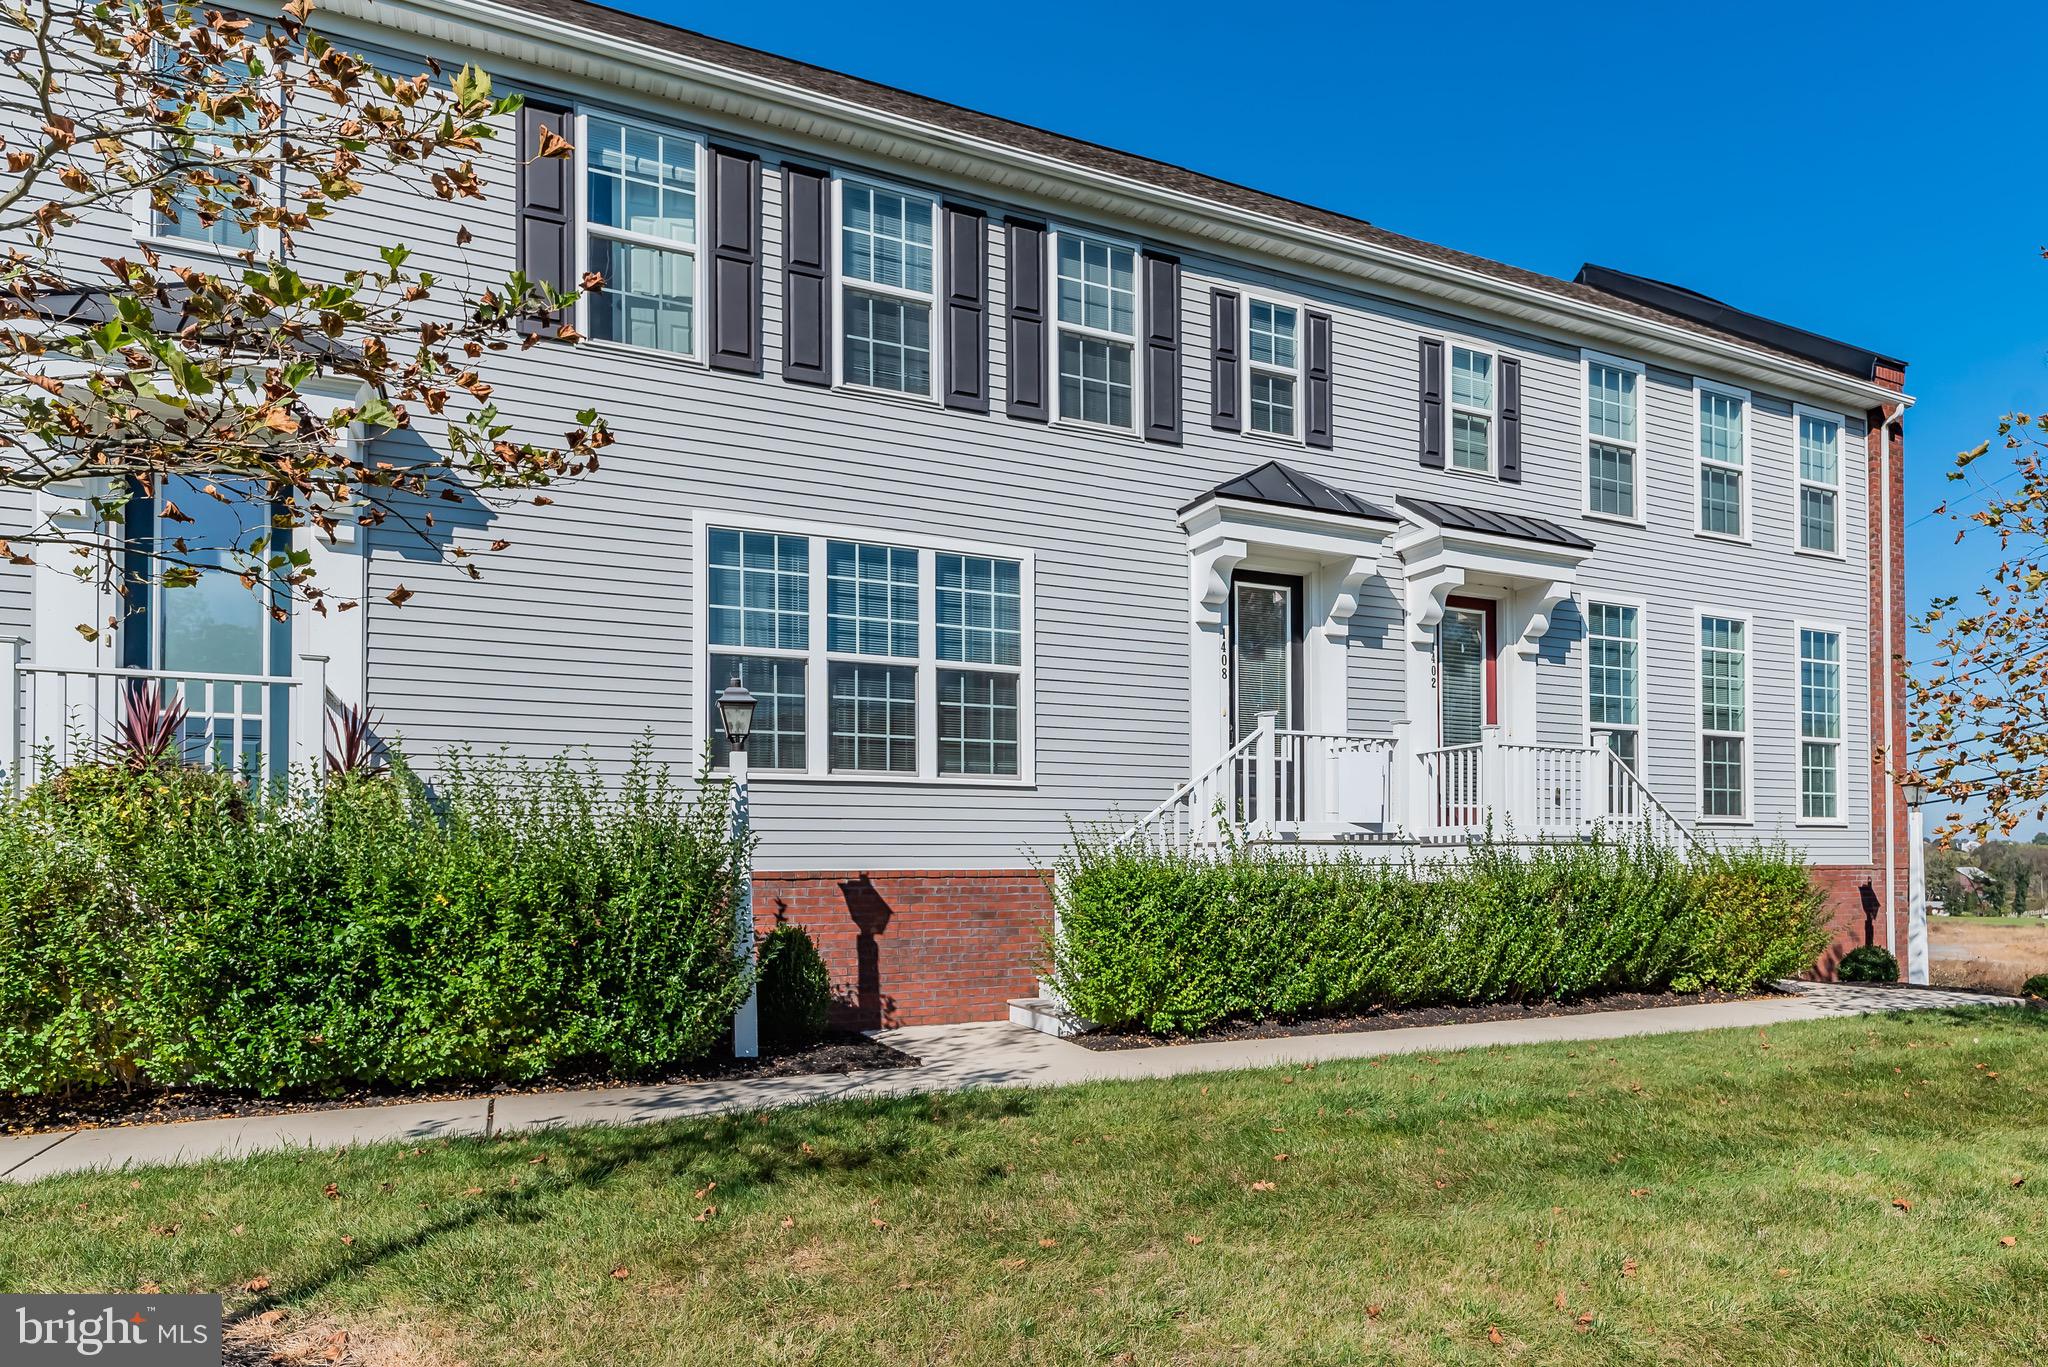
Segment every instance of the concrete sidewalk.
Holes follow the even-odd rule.
[[[1586,1014],[1507,1022],[1452,1025],[1100,1052],[1003,1022],[879,1031],[876,1038],[921,1060],[919,1067],[854,1073],[499,1096],[494,1110],[497,1131],[589,1124],[629,1124],[840,1099],[1007,1086],[1053,1086],[1093,1080],[1150,1078],[1356,1057],[1735,1028],[1766,1028],[1796,1021],[1891,1011],[2020,1004],[2013,998],[1958,991],[1801,983],[1792,994],[1755,1001]],[[332,1149],[350,1145],[483,1135],[487,1103],[480,1099],[333,1109],[305,1113],[83,1130],[0,1140],[0,1178],[21,1182],[84,1169],[201,1161],[294,1147]]]

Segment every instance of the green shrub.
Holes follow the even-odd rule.
[[[1606,991],[1716,988],[1746,990],[1809,968],[1825,942],[1820,898],[1803,863],[1782,848],[1727,852],[1690,861],[1651,842],[1580,842],[1521,850],[1494,841],[1477,844],[1463,858],[1389,864],[1349,854],[1319,860],[1274,845],[1240,846],[1220,855],[1152,850],[1091,833],[1080,833],[1056,867],[1057,928],[1047,936],[1047,973],[1056,991],[1077,1014],[1107,1025],[1167,1032],[1200,1030],[1223,1019],[1302,1016],[1382,1005],[1571,999]]]
[[[662,1069],[716,1049],[748,984],[734,953],[733,915],[745,849],[728,834],[722,785],[679,785],[641,749],[616,786],[564,761],[532,766],[455,754],[430,783],[400,766],[388,777],[332,781],[316,805],[303,792],[254,803],[217,775],[75,770],[0,808],[0,1091],[38,1093],[117,1082],[212,1085],[257,1091],[533,1077],[556,1068],[600,1068],[628,1078]]]
[[[807,931],[802,926],[787,924],[776,927],[763,941],[759,949],[757,968],[759,1022],[763,1040],[787,1044],[802,1043],[817,1039],[826,1029],[832,991],[825,963]]]
[[[2020,996],[2048,999],[2048,972],[2031,976],[2021,985]]]
[[[1838,981],[1853,983],[1895,983],[1898,979],[1898,964],[1893,954],[1882,946],[1866,945],[1850,950],[1835,967]]]

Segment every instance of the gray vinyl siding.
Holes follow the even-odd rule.
[[[660,760],[689,765],[709,680],[697,676],[696,519],[811,523],[906,546],[968,541],[1036,556],[1036,783],[1026,786],[771,779],[756,786],[764,868],[1011,867],[1060,847],[1068,822],[1136,818],[1189,776],[1189,557],[1175,511],[1217,483],[1274,457],[1387,507],[1402,493],[1525,512],[1573,526],[1598,544],[1577,576],[1578,601],[1617,595],[1645,602],[1646,774],[1659,799],[1688,822],[1696,812],[1695,614],[1703,604],[1752,616],[1754,821],[1741,835],[1788,836],[1817,861],[1851,863],[1869,859],[1866,510],[1861,417],[1844,415],[1843,562],[1794,555],[1791,396],[1758,394],[1752,412],[1753,544],[1741,547],[1695,537],[1690,378],[1653,369],[1644,388],[1648,526],[1586,519],[1578,346],[1160,243],[1182,257],[1183,445],[1006,418],[1004,211],[1043,220],[1040,208],[989,200],[967,185],[926,188],[989,209],[989,414],[782,382],[781,152],[763,146],[762,377],[740,377],[621,346],[541,347],[492,360],[496,404],[521,435],[556,441],[585,403],[603,411],[618,439],[597,474],[551,489],[554,507],[437,509],[436,538],[509,541],[509,550],[476,557],[485,577],[471,582],[392,522],[374,534],[367,617],[370,706],[424,760],[458,744],[540,757],[575,747],[616,766],[644,734]],[[1210,428],[1210,289],[1273,289],[1334,316],[1334,448],[1328,452]],[[480,157],[488,198],[446,206],[414,189],[381,185],[303,242],[310,272],[332,272],[398,240],[442,278],[492,282],[513,267],[511,127]],[[1417,337],[1470,337],[1523,361],[1523,483],[1420,468],[1416,458]],[[1795,617],[1844,627],[1844,828],[1797,828]],[[1404,719],[1407,643],[1398,560],[1386,553],[1346,633],[1346,713],[1355,732],[1383,733]],[[1537,650],[1537,739],[1573,745],[1585,740],[1582,616],[1566,604]],[[0,568],[0,631],[27,611],[25,585]],[[380,452],[401,459],[435,437],[428,426],[383,441]],[[919,186],[915,167],[846,167]],[[617,103],[660,122],[658,101],[636,94]],[[122,242],[126,226],[112,222],[100,251]],[[452,242],[458,221],[475,235],[464,250]],[[386,599],[402,583],[414,596],[401,608]]]

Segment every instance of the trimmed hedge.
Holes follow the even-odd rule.
[[[1225,1019],[1305,1016],[1385,1005],[1569,999],[1616,990],[1745,990],[1810,969],[1826,940],[1822,895],[1797,857],[1779,848],[1720,851],[1687,860],[1647,842],[1542,846],[1528,852],[1482,842],[1460,859],[1390,865],[1350,855],[1318,860],[1271,845],[1237,847],[1220,856],[1153,851],[1094,835],[1079,835],[1055,869],[1057,920],[1046,945],[1049,978],[1067,1005],[1087,1020],[1163,1033],[1198,1031]]]
[[[1864,945],[1850,950],[1836,966],[1836,976],[1839,981],[1851,983],[1896,983],[1899,978],[1899,965],[1894,955],[1882,946]]]
[[[681,786],[641,750],[617,787],[564,761],[532,766],[454,755],[429,784],[401,767],[389,776],[330,780],[317,806],[300,795],[254,803],[223,776],[189,768],[134,775],[105,768],[73,769],[0,810],[0,1091],[31,1094],[110,1084],[209,1085],[260,1092],[535,1077],[559,1069],[599,1069],[631,1078],[703,1056],[720,1046],[749,984],[735,953],[734,910],[746,849],[728,833],[723,785]]]
[[[828,970],[810,935],[801,925],[789,924],[777,926],[762,942],[757,955],[758,1006],[760,1030],[764,1040],[784,1044],[802,1044],[821,1037],[827,1026],[832,995]]]

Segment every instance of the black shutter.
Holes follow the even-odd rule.
[[[1424,467],[1445,469],[1444,381],[1444,344],[1440,339],[1420,338],[1419,392],[1420,462]]]
[[[1304,408],[1304,440],[1307,447],[1325,449],[1333,448],[1333,322],[1330,314],[1310,311],[1305,315],[1306,333],[1306,398]]]
[[[1182,437],[1180,356],[1181,344],[1180,265],[1176,258],[1146,253],[1142,256],[1145,310],[1144,374],[1145,440],[1180,445]]]
[[[543,129],[568,141],[573,117],[568,109],[528,98],[519,110],[517,193],[517,267],[529,279],[568,291],[576,279],[573,212],[574,158],[538,157]],[[551,332],[561,320],[520,319],[519,330],[524,333]]]
[[[754,375],[761,374],[760,231],[759,157],[752,154],[713,146],[710,150],[709,205],[709,365],[718,369]]]
[[[943,207],[946,293],[944,325],[946,407],[977,412],[988,412],[987,232],[985,214],[979,210],[948,205]]]
[[[784,166],[783,223],[783,377],[789,381],[814,385],[831,384],[832,305],[830,281],[830,181],[826,172],[788,165]]]
[[[1013,220],[1007,224],[1006,276],[1008,285],[1007,330],[1008,415],[1041,422],[1050,420],[1050,399],[1047,383],[1047,323],[1044,228],[1039,225]]]
[[[1522,481],[1520,391],[1520,361],[1504,357],[1499,360],[1499,453],[1498,476],[1501,481],[1518,483]]]
[[[1234,432],[1243,430],[1240,406],[1242,394],[1240,296],[1230,291],[1215,288],[1212,292],[1212,428]]]

